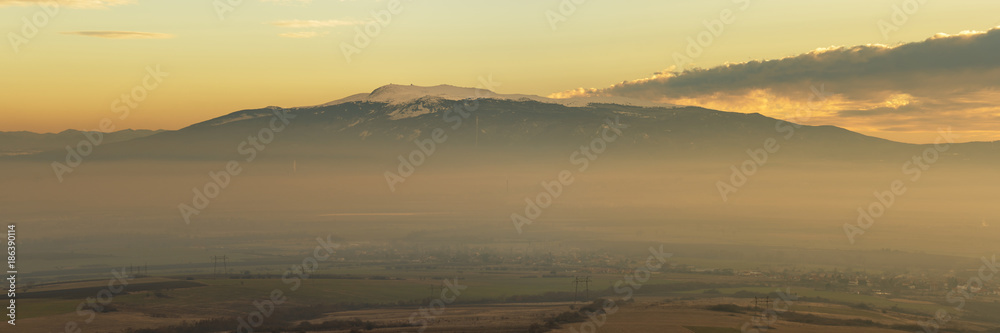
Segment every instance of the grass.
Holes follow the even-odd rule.
[[[78,304],[84,301],[83,299],[77,300],[55,299],[26,299],[17,301],[17,319],[25,319],[39,317],[43,317],[67,313],[74,312]]]
[[[902,309],[917,311],[925,313],[933,313],[942,306],[934,304],[918,304],[892,301],[885,298],[866,295],[861,295],[831,291],[816,290],[805,288],[796,288],[792,287],[791,292],[801,297],[821,297],[835,302],[849,304],[865,303],[872,304],[878,308],[883,308],[887,309],[896,306]],[[731,295],[742,290],[758,293],[766,294],[774,291],[776,288],[768,287],[746,287],[742,288],[716,288],[724,295]],[[688,294],[702,294],[706,289],[697,290],[682,292]]]
[[[790,307],[790,311],[805,312],[809,312],[842,315],[847,315],[861,317],[873,320],[891,320],[892,318],[874,312],[850,308],[832,307],[814,306],[794,305]]]
[[[300,304],[373,303],[388,304],[419,301],[429,297],[436,298],[441,294],[440,288],[431,293],[431,286],[440,287],[443,281],[439,278],[407,276],[406,280],[328,279],[316,278],[301,280],[299,289],[292,291],[293,284],[283,282],[280,278],[266,279],[202,279],[194,280],[150,279],[150,286],[161,286],[161,288],[142,288],[143,284],[133,283],[128,286],[126,294],[115,295],[112,304],[145,308],[208,308],[226,303],[251,305],[254,300],[267,299],[273,290],[280,290],[289,302]],[[568,278],[521,278],[526,274],[512,274],[505,272],[498,274],[458,273],[450,271],[423,272],[437,276],[468,276],[468,279],[460,279],[457,283],[468,287],[461,291],[458,302],[494,301],[517,295],[539,295],[551,292],[573,292],[573,286]],[[77,304],[89,297],[95,297],[97,290],[88,283],[86,288],[76,288],[63,291],[86,291],[75,297],[58,296],[32,299],[30,304],[25,306],[25,313],[35,316],[73,313]],[[592,276],[591,291],[605,290],[621,276]],[[661,284],[670,282],[660,276],[647,282],[651,284]],[[402,274],[386,274],[387,271],[378,271],[381,275],[402,276]],[[80,284],[66,284],[73,287],[80,287]],[[53,289],[59,286],[48,286]],[[188,287],[197,284],[204,285]]]

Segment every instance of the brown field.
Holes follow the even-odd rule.
[[[508,304],[473,306],[447,306],[442,313],[434,318],[423,332],[471,332],[475,331],[502,332],[524,332],[525,328],[531,324],[541,322],[545,317],[568,311],[570,303],[533,303],[529,304]],[[419,309],[406,308],[404,309],[388,309],[349,311],[333,313],[326,317],[310,321],[316,323],[328,320],[340,319],[341,320],[357,318],[362,320],[380,322],[405,322],[415,313],[419,313]],[[415,332],[420,326],[408,328],[377,329],[370,331],[380,333]],[[418,314],[417,321],[421,318]]]
[[[159,318],[150,316],[141,312],[127,310],[115,312],[98,314],[90,323],[85,322],[90,316],[80,316],[74,313],[23,319],[17,319],[18,332],[32,333],[77,332],[66,325],[74,325],[83,332],[121,332],[131,328],[135,329],[144,328],[153,328],[179,324],[185,321],[189,322],[211,318],[213,316],[198,316],[186,315],[182,317]]]
[[[889,301],[905,303],[916,304],[936,304],[936,303],[925,301],[916,300],[908,299],[894,298],[890,298]]]
[[[618,312],[607,317],[607,322],[599,328],[598,332],[604,333],[655,332],[702,333],[687,327],[713,328],[721,328],[716,332],[740,332],[740,328],[744,325],[751,322],[751,315],[719,312],[690,307],[690,304],[676,303],[636,303],[630,306],[620,308]],[[832,333],[845,332],[880,333],[901,332],[897,330],[855,327],[821,326],[790,322],[779,320],[771,326],[775,332],[799,332]],[[555,333],[592,332],[583,328],[586,323],[575,323],[550,332]],[[752,325],[748,325],[748,332],[754,332]],[[706,328],[703,332],[711,332]]]

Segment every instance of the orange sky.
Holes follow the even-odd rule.
[[[905,23],[883,35],[879,21],[892,22],[895,7],[903,1],[861,0],[821,3],[784,0],[763,2],[739,0],[724,1],[586,2],[568,14],[556,1],[403,1],[390,9],[391,1],[247,0],[238,6],[220,11],[210,1],[64,0],[58,10],[44,8],[35,0],[0,0],[0,28],[9,37],[0,67],[2,131],[58,132],[67,129],[96,129],[101,118],[114,117],[117,128],[175,129],[242,109],[275,105],[287,107],[319,104],[392,83],[403,84],[476,86],[478,77],[492,75],[500,84],[498,92],[546,95],[578,88],[603,88],[615,83],[647,77],[676,65],[673,55],[686,49],[717,18],[731,21],[688,66],[705,68],[757,59],[775,59],[801,54],[820,47],[918,42],[940,32],[955,33],[965,30],[986,30],[996,26],[1000,3],[992,1],[929,2],[908,16]],[[824,114],[812,120],[893,139],[914,142],[927,141],[930,130],[924,126],[904,131],[881,123]],[[691,98],[683,101],[727,110],[763,113],[777,118],[799,101],[762,103],[757,94],[753,106],[750,99],[711,100]],[[151,67],[169,75],[140,101],[121,119],[121,98],[141,86]],[[343,45],[354,45],[358,32],[375,23],[379,33],[347,60]],[[973,126],[957,129],[976,139],[992,138],[995,133]],[[940,117],[954,120],[954,113]]]

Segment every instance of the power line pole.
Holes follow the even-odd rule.
[[[218,272],[217,268],[218,264],[218,260],[222,258],[224,269],[223,274],[228,274],[227,259],[229,258],[225,255],[220,257],[218,256],[212,256],[211,258],[213,261],[213,276],[217,278]]]
[[[579,279],[578,277],[574,277],[573,283],[574,285],[574,302],[578,301],[578,295]]]
[[[430,297],[433,298],[435,294],[435,290],[441,291],[443,288],[439,286],[435,285],[430,285],[429,290],[430,288]]]
[[[574,301],[578,300],[579,284],[583,283],[585,287],[585,298],[589,298],[589,283],[592,281],[589,276],[583,277],[575,276],[573,281],[574,287]]]
[[[755,310],[761,310],[760,306],[762,302],[764,306],[765,310],[769,308],[770,308],[771,301],[769,296],[762,298],[755,296],[754,299],[754,306]]]
[[[761,320],[764,320],[766,316],[765,310],[770,309],[771,305],[771,301],[769,296],[763,297],[765,298],[760,298],[755,296],[754,301],[754,308],[758,313],[754,316],[760,316]],[[760,306],[763,302],[763,311]]]

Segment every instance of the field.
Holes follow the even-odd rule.
[[[893,251],[799,249],[788,247],[719,244],[635,242],[636,233],[583,223],[584,231],[567,231],[554,224],[536,226],[532,239],[470,237],[475,228],[405,230],[402,224],[392,224],[393,240],[347,241],[315,270],[307,273],[296,267],[312,256],[317,239],[290,228],[281,234],[233,237],[211,234],[202,238],[174,238],[168,244],[178,251],[158,253],[118,253],[90,243],[73,246],[94,246],[87,256],[58,249],[63,243],[38,243],[53,248],[24,269],[32,279],[21,286],[18,320],[26,332],[64,332],[67,324],[89,332],[120,332],[216,321],[234,322],[195,329],[172,328],[154,332],[222,332],[236,329],[236,318],[247,318],[276,292],[282,301],[260,330],[333,332],[342,327],[362,327],[374,332],[412,332],[414,324],[428,323],[425,332],[461,332],[484,326],[499,332],[584,331],[589,319],[580,309],[598,298],[620,301],[620,312],[609,315],[600,332],[664,331],[689,332],[731,332],[739,329],[754,317],[753,296],[768,297],[780,289],[798,298],[770,326],[786,331],[881,332],[895,328],[912,332],[917,322],[948,306],[941,289],[907,290],[887,282],[899,275],[913,282],[938,283],[957,267],[977,267],[981,263],[971,258]],[[961,318],[947,322],[946,330],[985,331],[998,325],[996,296],[970,298]],[[621,302],[625,295],[613,286],[623,284],[659,245],[675,256],[634,290],[635,302]],[[151,274],[132,277],[124,291],[112,295],[105,310],[91,305],[127,267],[144,267],[148,258]],[[383,232],[388,225],[372,223],[353,226],[361,234]],[[450,300],[439,313],[427,314],[445,289]],[[740,309],[732,312],[710,311],[709,307],[730,304]],[[850,278],[871,280],[866,288],[847,285]],[[133,236],[129,242],[154,242],[154,236]],[[893,288],[893,295],[872,294],[877,288]],[[589,277],[587,284],[573,285],[577,276]],[[583,233],[601,233],[605,239],[586,238]],[[225,264],[206,260],[226,254]],[[701,228],[695,222],[678,228]],[[645,237],[663,233],[652,229]],[[259,238],[274,238],[263,245]]]
[[[610,274],[592,276],[589,298],[582,291],[576,296],[569,276],[543,277],[532,271],[523,271],[389,270],[367,267],[347,269],[325,269],[299,281],[299,287],[280,278],[215,278],[208,276],[141,277],[130,280],[126,291],[113,297],[111,311],[93,314],[76,312],[78,306],[98,294],[107,281],[97,280],[37,285],[22,302],[20,324],[38,332],[63,331],[69,322],[89,331],[121,332],[128,329],[153,328],[223,317],[243,317],[256,310],[253,303],[264,301],[277,289],[286,300],[277,307],[292,309],[302,306],[334,306],[323,314],[303,321],[319,324],[331,320],[357,320],[390,326],[408,322],[427,323],[426,332],[458,332],[485,327],[497,332],[523,332],[533,324],[542,324],[560,314],[577,312],[586,303],[572,301],[600,297],[619,297],[619,307],[616,312],[602,314],[600,332],[635,332],[652,330],[666,332],[738,332],[740,328],[753,322],[752,298],[746,298],[747,293],[765,295],[778,288],[759,286],[761,282],[726,276],[675,273],[655,275],[638,290],[633,302],[621,302],[620,296],[610,292],[610,287],[622,276]],[[882,297],[791,287],[791,295],[808,300],[775,307],[800,316],[790,319],[780,316],[770,326],[785,332],[891,332],[893,327],[907,327],[925,318],[913,313],[932,313],[942,305],[913,299]],[[430,302],[441,299],[444,278],[458,287],[459,294],[438,313],[429,312]],[[834,322],[867,321],[873,326],[814,325],[804,322],[801,316],[817,316]],[[584,316],[584,321],[562,323],[553,332],[585,331],[581,325],[597,324]],[[690,289],[692,283],[727,284],[735,287],[711,289]],[[740,310],[731,312],[710,311],[709,306],[734,303]],[[955,321],[948,327],[965,327],[980,331],[989,325]],[[375,327],[372,332],[404,332],[413,327]],[[850,304],[868,304],[871,308],[856,308]]]

